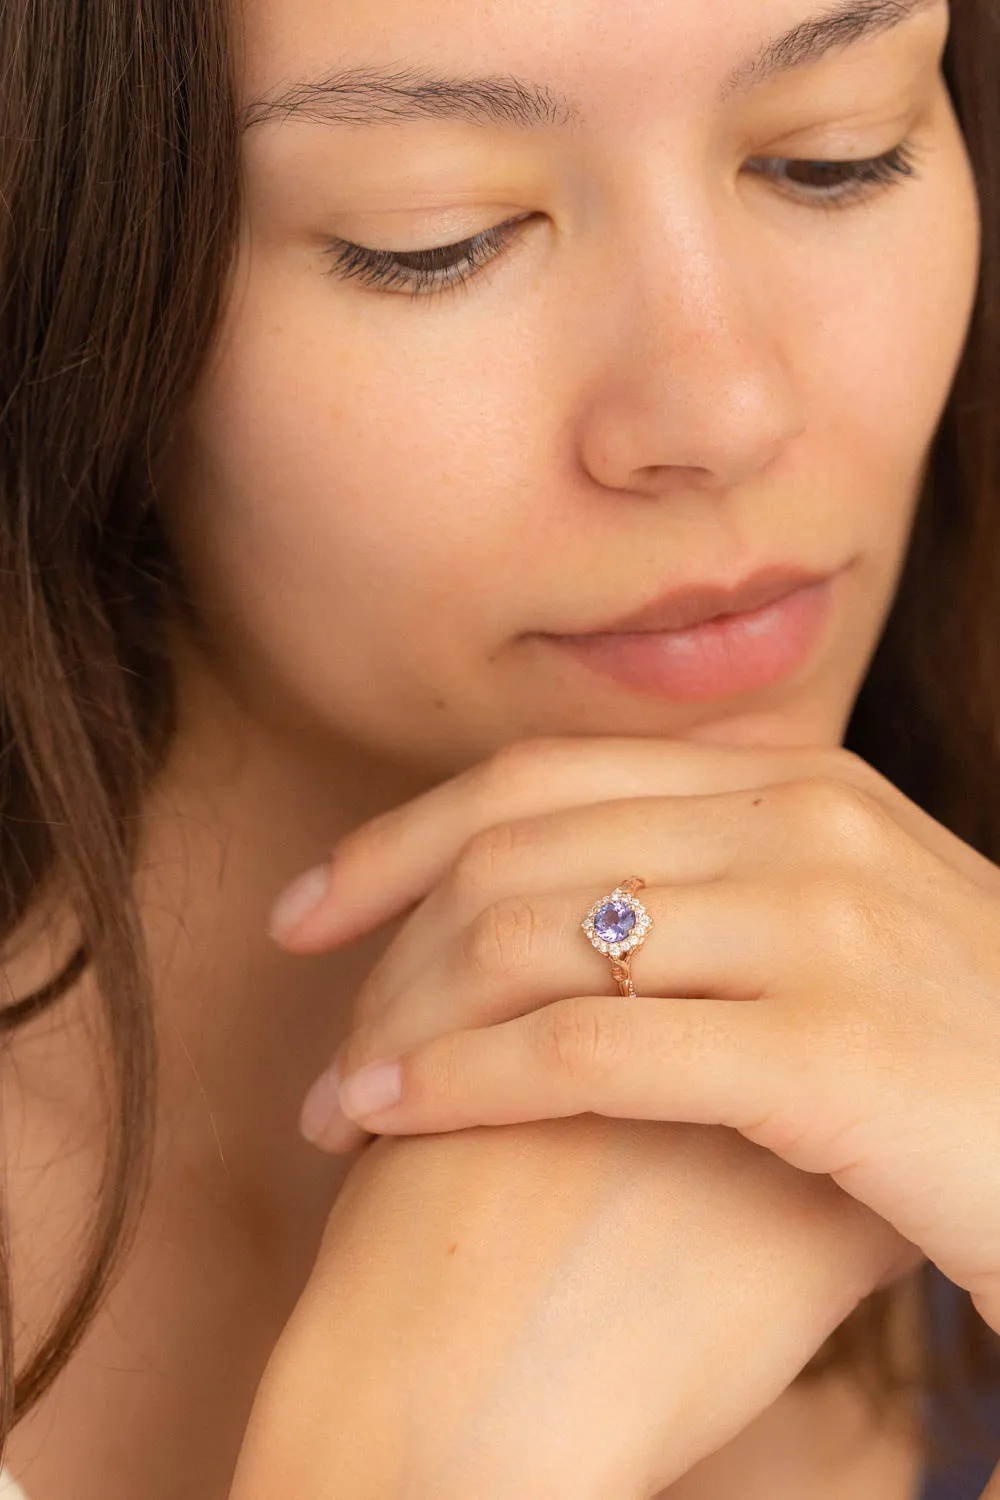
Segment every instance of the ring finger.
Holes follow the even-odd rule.
[[[376,995],[340,1055],[343,1074],[377,1057],[390,1056],[453,1030],[491,1026],[570,996],[617,993],[609,958],[595,950],[580,925],[595,899],[592,887],[585,892],[509,897],[491,904],[403,984]],[[776,987],[774,954],[788,947],[787,903],[775,897],[774,882],[721,880],[693,886],[656,886],[637,893],[653,922],[644,942],[632,955],[632,979],[642,996],[750,1001],[762,998]]]
[[[451,934],[473,924],[484,910],[508,898],[541,896],[559,885],[557,870],[586,870],[593,874],[590,902],[584,898],[583,912],[600,893],[633,872],[644,872],[652,885],[694,885],[733,876],[750,876],[803,858],[802,830],[793,788],[769,787],[716,795],[638,798],[583,806],[486,827],[467,842],[446,876],[414,911],[377,966],[357,1000],[356,1015],[360,1024],[378,1014],[378,998],[399,989],[425,964],[433,963]]]

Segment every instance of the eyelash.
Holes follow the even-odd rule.
[[[518,226],[536,215],[528,214],[493,227],[462,242],[421,251],[382,251],[336,239],[327,248],[335,262],[327,274],[387,291],[402,288],[412,297],[459,289],[504,253]],[[868,198],[879,189],[898,185],[906,179],[919,176],[915,164],[917,153],[913,141],[907,140],[879,157],[853,161],[830,161],[771,157],[753,158],[755,173],[792,185],[779,190],[810,206],[833,211]],[[790,169],[805,169],[847,174],[833,191],[797,187],[788,174]]]

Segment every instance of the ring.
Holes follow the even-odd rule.
[[[646,885],[644,879],[633,877],[626,880],[593,906],[581,925],[595,949],[608,956],[619,992],[623,996],[636,999],[636,992],[631,978],[630,967],[633,954],[645,941],[653,925],[652,920],[635,893]]]

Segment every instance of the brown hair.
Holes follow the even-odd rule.
[[[172,677],[163,635],[164,601],[179,585],[153,502],[157,462],[211,343],[233,261],[239,214],[239,138],[230,50],[221,0],[3,0],[0,10],[0,658],[0,940],[8,952],[31,915],[57,893],[76,920],[80,943],[61,975],[0,1012],[7,1033],[61,1000],[88,966],[100,997],[113,1069],[113,1120],[93,1236],[77,1287],[25,1369],[16,1375],[6,1219],[0,1219],[0,1455],[11,1427],[34,1405],[69,1359],[124,1259],[148,1183],[156,1078],[153,999],[132,883],[137,817],[173,727]],[[991,858],[1000,859],[1000,578],[1000,420],[1000,12],[992,0],[959,0],[947,55],[948,78],[972,156],[984,211],[984,266],[971,335],[932,456],[908,565],[888,629],[856,707],[849,743],[922,805]],[[846,1363],[880,1346],[888,1297],[879,1293],[843,1325],[817,1364]],[[972,1313],[963,1340],[965,1368],[977,1374],[987,1348]]]

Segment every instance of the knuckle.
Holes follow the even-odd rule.
[[[555,736],[537,737],[513,740],[497,749],[482,766],[482,791],[490,801],[498,794],[504,796],[537,782],[539,774],[562,762],[565,754],[565,741]]]
[[[627,1009],[614,1003],[590,997],[575,997],[556,1003],[534,1013],[541,1034],[539,1040],[544,1062],[563,1076],[572,1079],[601,1077],[615,1070],[627,1054],[631,1021]]]
[[[802,820],[805,829],[820,848],[836,848],[857,860],[865,861],[880,858],[884,853],[889,824],[888,816],[876,797],[859,785],[835,778],[817,777],[793,785],[791,792],[796,813]]]
[[[499,823],[483,829],[466,842],[455,861],[452,872],[452,883],[458,896],[476,895],[494,890],[518,843],[511,824]]]
[[[531,903],[521,898],[508,898],[486,908],[475,917],[465,930],[462,946],[464,963],[474,974],[492,979],[509,977],[521,973],[532,965],[538,940],[538,922]]]

